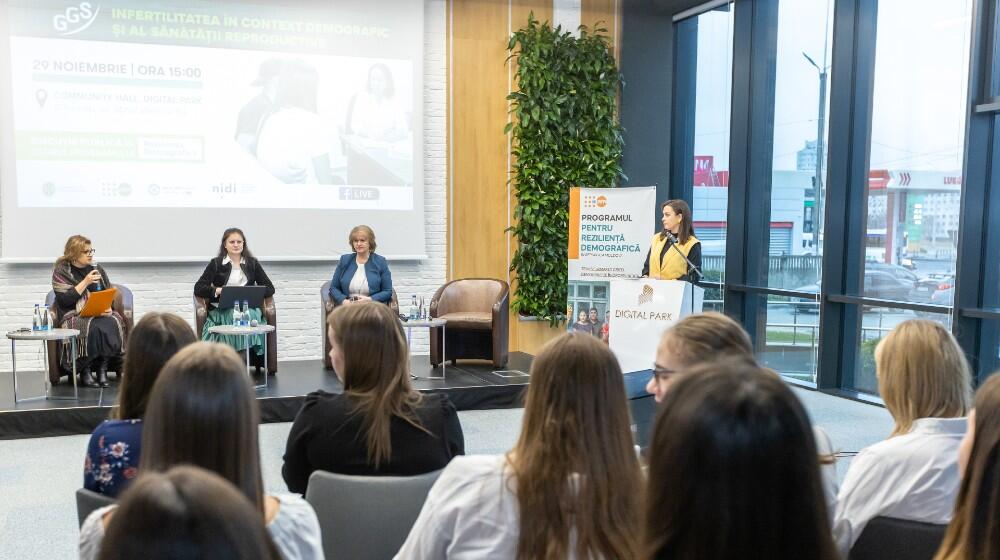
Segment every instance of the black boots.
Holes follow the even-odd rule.
[[[105,358],[99,361],[97,368],[97,382],[99,383],[100,387],[105,388],[109,386],[108,377],[108,360]]]
[[[79,373],[79,382],[81,386],[88,387],[98,387],[99,385],[95,380],[91,371],[89,364],[82,367]]]

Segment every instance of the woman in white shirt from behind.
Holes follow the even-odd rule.
[[[432,488],[420,514],[396,559],[562,558],[639,558],[639,512],[642,493],[640,468],[633,446],[623,378],[617,360],[600,340],[588,334],[568,333],[548,344],[531,365],[532,383],[528,386],[522,432],[512,452],[502,456],[466,456],[453,459]]]
[[[881,341],[874,353],[880,394],[896,425],[889,438],[862,450],[851,463],[838,496],[833,535],[844,559],[869,521],[880,516],[946,525],[951,518],[960,480],[957,462],[957,451],[966,429],[966,417],[970,404],[971,378],[969,366],[956,340],[941,324],[926,320],[910,320],[900,324]]]

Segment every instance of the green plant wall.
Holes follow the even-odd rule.
[[[610,40],[605,29],[580,27],[579,37],[536,20],[530,14],[527,26],[513,34],[508,46],[511,61],[516,61],[515,91],[508,96],[511,103],[511,119],[504,132],[512,132],[512,154],[515,159],[511,180],[516,197],[514,224],[510,229],[519,243],[510,267],[518,275],[513,305],[517,312],[557,322],[565,313],[567,297],[567,240],[569,188],[574,187],[612,187],[623,177],[621,164],[623,147],[622,129],[616,116],[616,97],[622,80],[611,51]]]

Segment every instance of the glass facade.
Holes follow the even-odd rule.
[[[877,394],[873,349],[899,323],[916,317],[940,322],[955,333],[982,381],[1000,361],[1000,261],[990,257],[1000,246],[1000,224],[988,218],[1000,214],[1000,195],[989,196],[1000,184],[1000,162],[993,162],[993,146],[1000,144],[999,74],[997,0],[987,0],[988,9],[973,11],[974,0],[737,0],[675,23],[674,54],[697,52],[675,70],[671,167],[687,167],[693,158],[694,184],[670,191],[690,198],[708,280],[705,307],[738,318],[751,334],[761,361],[789,378],[827,390]],[[990,21],[973,22],[974,14]]]

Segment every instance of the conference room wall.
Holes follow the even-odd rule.
[[[506,97],[514,86],[515,68],[505,62],[508,55],[506,48],[510,35],[525,25],[531,12],[538,21],[550,21],[553,16],[553,0],[451,0],[449,4],[450,92],[449,130],[451,134],[449,234],[451,241],[448,264],[449,278],[486,277],[506,279],[513,286],[517,279],[508,269],[517,244],[504,230],[511,225],[515,198],[507,177],[513,161],[510,151],[510,136],[503,133],[509,107]],[[564,328],[552,328],[545,322],[519,320],[513,312],[510,319],[510,348],[534,354],[546,342],[564,332]],[[608,30],[617,49],[618,24],[621,0],[579,0],[580,23],[591,26],[599,22]],[[560,6],[574,8],[573,2],[556,0]]]
[[[446,0],[427,0],[425,7],[424,98],[425,186],[424,210],[427,259],[419,262],[391,262],[395,288],[400,297],[409,300],[410,294],[425,295],[428,299],[446,279],[447,239],[446,206],[447,141],[446,116],[447,105]],[[279,322],[278,345],[280,360],[319,359],[321,354],[319,286],[332,276],[335,262],[284,263],[264,261],[264,267],[277,288],[275,298]],[[192,286],[218,248],[219,238],[205,239],[205,262],[184,264],[146,264],[104,263],[113,282],[126,285],[134,292],[136,319],[150,311],[173,312],[193,323]],[[51,265],[0,264],[0,333],[30,325],[34,303],[42,303],[51,286]],[[18,345],[18,370],[38,369],[41,362],[41,344],[23,343]],[[158,231],[142,232],[128,231],[121,234],[147,236],[151,244],[170,243],[170,232]],[[7,375],[11,367],[11,347],[4,338],[0,347],[0,374]],[[414,331],[414,352],[427,353],[427,334]],[[330,239],[330,245],[348,251],[347,239]],[[99,262],[102,239],[92,238]],[[88,234],[85,222],[81,220],[78,233]],[[380,245],[388,249],[391,239],[379,238]],[[52,246],[53,262],[63,250]],[[254,238],[248,230],[248,242],[253,248]],[[219,236],[229,224],[220,223]],[[251,230],[249,224],[232,224]]]

